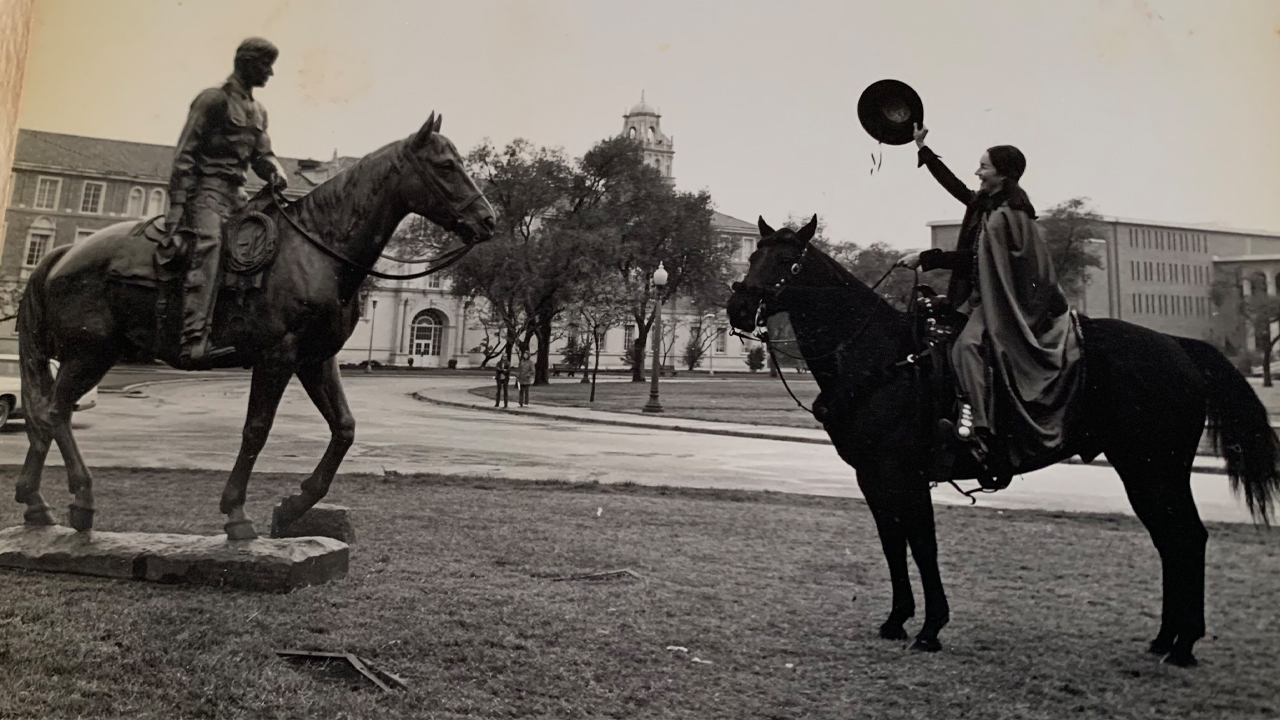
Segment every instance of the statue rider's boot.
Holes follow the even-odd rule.
[[[210,369],[216,359],[237,352],[234,347],[211,347],[210,338],[212,327],[211,317],[215,298],[214,279],[201,276],[200,269],[197,265],[188,270],[188,281],[183,300],[183,323],[182,342],[177,365],[180,369],[189,370]]]

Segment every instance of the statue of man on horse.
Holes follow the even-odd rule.
[[[234,71],[222,86],[202,91],[193,102],[178,143],[170,179],[170,206],[165,219],[167,236],[158,249],[162,264],[186,263],[183,292],[182,341],[178,364],[185,369],[205,368],[213,359],[235,352],[234,348],[210,348],[210,338],[222,253],[222,233],[226,220],[245,205],[244,185],[250,168],[277,192],[288,186],[284,171],[271,149],[265,108],[253,97],[253,88],[266,86],[279,51],[270,41],[257,37],[244,40],[235,53]]]

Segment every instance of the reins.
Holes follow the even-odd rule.
[[[802,403],[791,389],[775,352],[775,345],[780,344],[768,339],[767,330],[752,336],[747,335],[735,329],[733,334],[741,338],[752,339],[763,343],[786,391],[798,407],[816,417],[814,411]],[[856,331],[839,343],[831,351],[809,358],[792,355],[784,351],[780,351],[785,357],[808,362],[825,358],[838,353],[864,333],[868,328],[880,309],[878,304],[871,311]],[[919,358],[915,353],[889,367],[889,369],[895,369],[916,363]],[[873,291],[879,287],[899,266],[894,264],[869,288]],[[793,275],[799,274],[805,256],[803,255],[792,267]],[[775,286],[776,294],[780,296],[785,287],[785,277]],[[915,272],[918,284],[918,271]],[[807,255],[808,245],[804,251]]]
[[[443,270],[458,262],[474,247],[474,243],[467,243],[462,247],[444,252],[438,257],[427,262],[433,263],[423,271],[400,275],[381,272],[350,259],[328,246],[299,224],[295,218],[287,211],[282,201],[288,202],[281,194],[273,188],[271,193],[274,206],[289,224],[312,245],[333,259],[351,268],[380,279],[393,280],[410,280],[420,278]],[[393,258],[386,258],[398,262],[412,262]]]

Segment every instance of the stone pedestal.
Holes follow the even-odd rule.
[[[326,537],[350,544],[355,543],[355,533],[350,518],[350,509],[344,506],[322,503],[318,503],[283,531],[277,525],[278,505],[273,512],[271,535],[274,538]]]
[[[168,583],[184,583],[281,593],[346,577],[350,553],[347,544],[325,537],[228,541],[225,535],[207,536],[141,533],[79,532],[64,526],[17,526],[0,531],[0,567],[80,574]]]

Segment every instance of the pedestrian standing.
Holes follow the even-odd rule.
[[[517,375],[518,391],[518,400],[520,407],[526,407],[529,403],[529,388],[533,382],[535,371],[534,363],[527,351],[521,353]]]
[[[510,362],[504,354],[499,359],[495,367],[495,380],[496,384],[495,407],[508,407],[508,390],[510,375]]]

